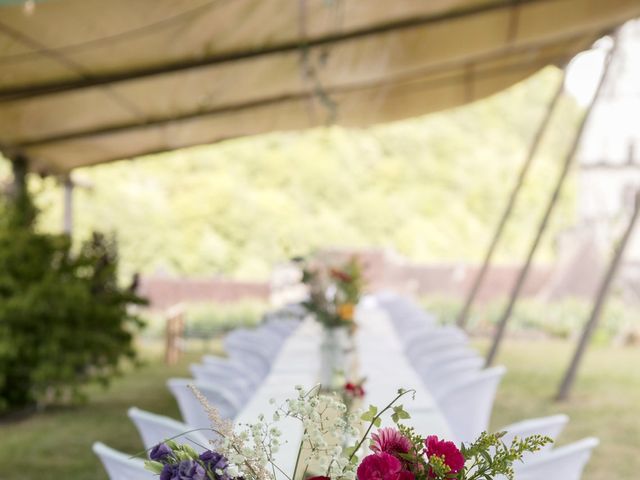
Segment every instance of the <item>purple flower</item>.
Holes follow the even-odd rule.
[[[191,460],[184,460],[177,464],[166,464],[160,474],[160,480],[207,480],[207,476],[205,470],[197,461]]]
[[[150,459],[154,461],[162,461],[168,456],[172,455],[173,451],[171,449],[167,444],[163,443],[159,443],[159,444],[153,447],[149,454]]]
[[[224,472],[228,464],[228,460],[224,456],[217,452],[208,450],[204,452],[198,456],[205,466],[207,468],[212,472],[216,474],[216,476],[224,479],[229,478],[225,475],[221,476],[217,474],[217,471],[220,470]]]

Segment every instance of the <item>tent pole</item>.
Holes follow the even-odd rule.
[[[617,246],[613,257],[606,273],[599,288],[588,322],[585,326],[573,357],[556,396],[556,401],[566,400],[568,396],[575,379],[580,363],[590,339],[597,326],[609,292],[614,279],[622,259],[628,241],[632,234],[640,211],[640,191],[636,191],[634,209],[628,224],[627,228]]]
[[[70,175],[65,175],[63,183],[64,195],[63,229],[64,233],[71,236],[73,231],[73,198],[74,184],[72,179]]]
[[[610,71],[611,61],[615,52],[617,43],[614,35],[614,42],[612,48],[608,53],[596,91],[578,127],[564,161],[553,191],[541,220],[525,261],[520,270],[512,291],[507,305],[498,323],[497,329],[493,339],[492,345],[486,359],[486,366],[490,366],[495,359],[507,325],[526,279],[534,256],[556,205],[582,136],[589,118],[601,94],[603,85]]]
[[[528,149],[525,159],[509,197],[505,208],[501,216],[485,255],[480,271],[476,276],[471,288],[468,293],[465,303],[457,318],[457,325],[462,328],[466,328],[469,312],[474,302],[491,263],[492,258],[505,226],[511,215],[520,191],[542,139],[548,127],[550,119],[555,109],[564,89],[564,84],[566,76],[566,68],[564,68],[561,80],[544,113],[540,124],[536,132]]]
[[[15,201],[19,199],[27,192],[27,183],[28,160],[25,156],[19,154],[10,158],[10,162],[12,167],[13,180],[12,182],[11,195]]]

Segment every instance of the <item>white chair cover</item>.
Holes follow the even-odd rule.
[[[480,371],[483,367],[485,363],[484,359],[478,356],[471,356],[470,356],[447,362],[435,368],[430,368],[421,370],[421,378],[429,390],[433,392],[447,388],[447,385],[464,377],[470,376]]]
[[[488,430],[490,418],[497,389],[502,378],[506,372],[506,367],[499,366],[481,371],[456,383],[452,383],[445,389],[437,393],[436,398],[441,409],[448,421],[456,437],[463,442],[470,442],[474,440],[484,431]]]
[[[528,460],[522,464],[514,464],[515,480],[580,480],[582,473],[592,454],[594,448],[598,446],[599,440],[593,437],[589,437],[565,446],[558,447]]]
[[[201,452],[208,449],[210,443],[209,438],[215,438],[214,432],[206,431],[192,431],[193,427],[163,415],[154,414],[132,406],[128,411],[128,415],[138,430],[144,445],[145,449],[149,450],[158,444],[170,439],[174,439],[180,443],[186,443],[193,447],[196,451]]]
[[[236,415],[240,407],[229,393],[219,386],[208,384],[191,379],[187,379],[173,378],[168,380],[167,385],[177,401],[184,422],[194,428],[211,428],[211,423],[203,407],[198,400],[189,386],[194,385],[207,399],[210,404],[217,408],[222,418],[232,420]]]
[[[506,433],[503,440],[508,446],[516,436],[522,439],[532,435],[541,435],[550,437],[555,442],[557,438],[564,429],[569,421],[569,417],[563,413],[551,416],[528,419],[511,424],[499,429],[499,431],[505,431]],[[553,448],[553,444],[546,445],[538,452],[526,455],[526,458],[538,456],[540,452],[546,451]]]
[[[222,369],[213,365],[201,364],[190,364],[190,370],[193,376],[197,381],[215,385],[224,385],[233,395],[237,399],[240,406],[243,406],[249,398],[254,390],[254,385],[252,381],[245,376],[239,376],[235,373],[227,369]]]
[[[132,458],[128,455],[113,449],[100,442],[95,442],[92,447],[93,451],[100,459],[107,473],[110,480],[157,480],[157,476],[144,468],[144,461],[137,458]]]

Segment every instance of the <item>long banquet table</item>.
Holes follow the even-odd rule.
[[[445,438],[455,440],[444,416],[406,357],[395,329],[385,312],[373,304],[364,303],[359,306],[356,315],[358,326],[355,342],[359,376],[366,377],[364,406],[372,404],[382,408],[394,398],[399,388],[415,389],[415,400],[408,395],[401,402],[412,417],[404,422],[414,427],[419,432],[425,435],[435,434]],[[285,343],[275,360],[268,376],[236,419],[237,425],[255,422],[260,413],[269,419],[273,414],[275,406],[296,395],[294,385],[302,385],[306,390],[316,385],[320,367],[320,344],[322,337],[321,327],[315,322],[306,319]],[[276,464],[289,475],[293,472],[299,445],[303,433],[300,423],[291,419],[284,419],[279,423],[285,442],[275,456]],[[383,426],[391,425],[390,415],[383,418]],[[284,475],[277,473],[279,480],[287,479]],[[275,399],[275,405],[271,404],[270,399]]]

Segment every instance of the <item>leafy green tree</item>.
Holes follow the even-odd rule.
[[[70,251],[71,243],[67,236],[38,233],[33,226],[38,214],[26,194],[15,200],[0,204],[0,412],[32,405],[61,401],[74,401],[82,398],[80,386],[92,381],[106,383],[117,370],[122,358],[135,359],[131,335],[142,325],[140,319],[128,312],[128,305],[143,301],[117,284],[118,255],[114,241],[96,233],[74,254]]]

